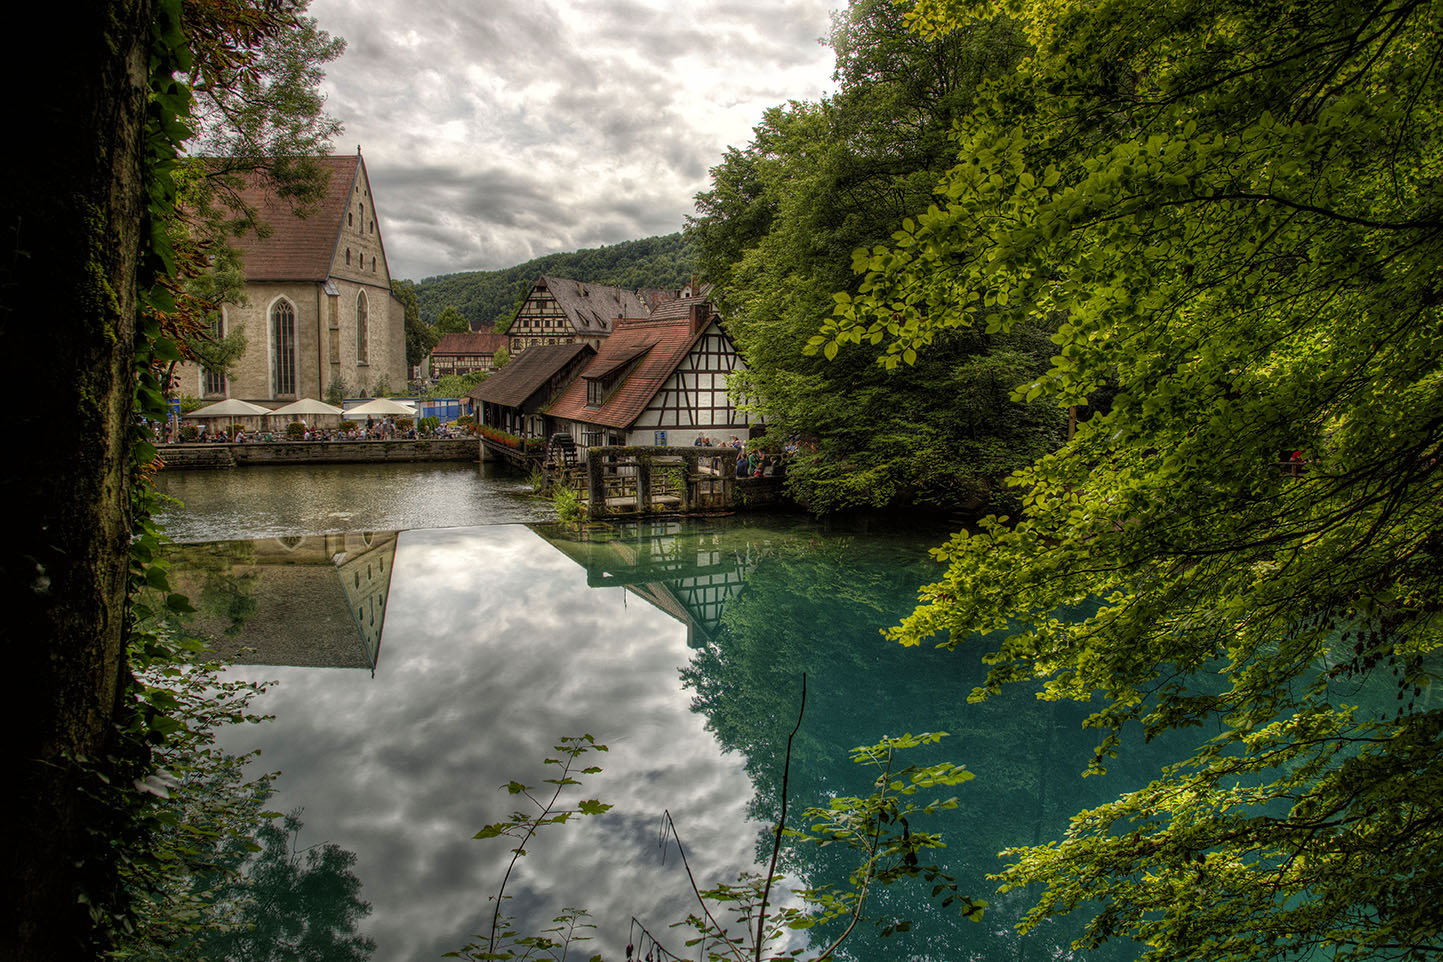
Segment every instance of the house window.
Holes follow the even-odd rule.
[[[283,299],[276,302],[271,311],[272,368],[273,374],[273,396],[295,395],[296,391],[295,375],[296,369],[295,346],[295,311],[289,301]]]
[[[594,407],[600,407],[604,400],[604,390],[602,382],[598,379],[587,379],[587,406]]]
[[[345,252],[346,265],[350,266],[351,262],[351,251],[348,247]]]
[[[368,363],[368,328],[369,324],[368,313],[368,304],[365,292],[361,291],[358,295],[356,311],[357,319],[357,362],[363,364]]]
[[[348,211],[347,222],[347,226],[353,226],[353,215]]]
[[[592,429],[588,428],[583,431],[582,445],[586,447],[598,447],[603,445],[604,439],[604,433],[599,429]]]

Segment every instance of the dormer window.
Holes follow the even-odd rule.
[[[652,344],[647,344],[631,351],[583,375],[587,390],[586,407],[600,408],[620,386],[645,355],[651,350]]]

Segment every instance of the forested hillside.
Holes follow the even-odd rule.
[[[491,330],[497,320],[510,318],[521,296],[539,275],[546,274],[626,288],[681,288],[694,270],[693,246],[676,233],[591,249],[547,255],[510,268],[494,271],[470,272],[426,278],[414,286],[423,320],[433,325],[443,308],[454,305],[476,330]]]

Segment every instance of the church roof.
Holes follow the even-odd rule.
[[[292,208],[290,202],[266,188],[259,177],[252,175],[240,193],[242,200],[256,210],[260,220],[270,229],[264,238],[249,230],[233,242],[243,255],[247,281],[301,280],[323,282],[329,277],[343,223],[351,202],[352,191],[358,177],[365,177],[363,160],[358,154],[351,156],[324,156],[310,158],[329,174],[329,181],[323,194],[302,218]]]

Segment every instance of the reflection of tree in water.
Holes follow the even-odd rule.
[[[261,576],[254,566],[256,562],[256,544],[249,540],[179,546],[170,552],[174,572],[197,611],[197,617],[220,627],[224,636],[233,637],[242,631],[247,620],[254,616],[258,609],[257,593],[261,583]]]
[[[202,958],[259,962],[303,959],[312,962],[363,962],[376,950],[373,939],[355,933],[357,923],[371,913],[371,906],[359,898],[361,883],[354,873],[356,855],[331,842],[301,849],[296,846],[302,824],[298,812],[266,823],[256,835],[262,849],[246,866],[228,896],[240,901],[239,927],[207,934],[202,940]]]
[[[791,811],[839,797],[872,792],[866,772],[847,762],[847,750],[887,735],[942,730],[952,736],[916,760],[964,762],[978,777],[957,790],[961,805],[927,828],[943,832],[950,847],[941,853],[942,868],[958,878],[961,891],[992,902],[981,925],[933,908],[921,883],[876,892],[867,915],[914,919],[910,932],[879,942],[872,930],[856,933],[843,951],[865,957],[898,957],[1051,959],[1073,936],[1056,930],[1019,937],[1009,927],[1031,903],[1024,892],[998,898],[986,876],[1002,867],[995,854],[1010,846],[1060,836],[1071,813],[1115,794],[1117,778],[1080,780],[1078,773],[1092,755],[1093,737],[1081,728],[1086,706],[1038,701],[1030,691],[1012,689],[974,706],[966,698],[985,676],[980,647],[972,653],[903,648],[883,640],[878,632],[914,607],[917,586],[934,579],[937,571],[916,545],[889,547],[873,539],[838,540],[819,537],[788,542],[759,562],[727,606],[717,638],[697,652],[682,677],[695,694],[693,705],[725,748],[743,752],[756,791],[751,810],[763,823],[777,820],[783,758],[802,672],[808,672],[808,712],[791,754]],[[842,884],[853,863],[842,846],[806,847],[790,852],[788,870],[811,885]],[[1133,756],[1134,771],[1113,770],[1132,785],[1147,779],[1148,760]]]

